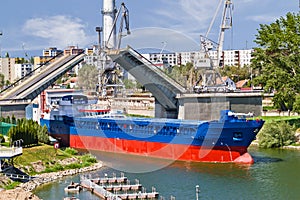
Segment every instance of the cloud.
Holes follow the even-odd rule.
[[[128,44],[135,49],[152,48],[162,49],[167,50],[172,52],[183,51],[191,51],[200,49],[198,42],[185,33],[177,31],[173,29],[162,28],[154,27],[147,27],[143,28],[137,29],[132,30],[130,35],[127,36],[122,39],[122,48]]]
[[[181,0],[177,1],[164,1],[160,7],[161,8],[154,11],[156,15],[163,16],[159,19],[160,25],[163,24],[163,27],[176,29],[176,30],[184,32],[189,35],[193,37],[198,36],[206,32],[213,17],[217,8],[219,0],[213,0],[209,1],[205,0]],[[176,23],[170,24],[170,21],[174,21],[174,19]],[[217,32],[220,30],[216,30]]]
[[[45,45],[54,46],[61,48],[64,48],[70,45],[76,45],[83,46],[89,43],[90,39],[86,34],[84,30],[85,27],[82,22],[79,18],[70,17],[61,15],[54,16],[42,18],[35,18],[27,20],[23,26],[23,30],[26,34],[41,38],[45,40]]]
[[[248,16],[247,19],[250,20],[251,20],[255,22],[264,23],[271,23],[275,22],[278,18],[278,16],[272,15],[256,15],[252,16]]]

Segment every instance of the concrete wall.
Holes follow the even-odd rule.
[[[259,93],[206,93],[204,94],[186,94],[177,96],[179,103],[179,112],[178,118],[181,119],[207,120],[215,120],[219,119],[220,114],[220,110],[228,109],[235,112],[246,113],[250,112],[259,117],[262,113],[262,95]]]
[[[1,104],[0,102],[0,116],[5,117],[14,115],[17,119],[25,118],[26,115],[25,110],[26,106],[30,103],[11,104]]]

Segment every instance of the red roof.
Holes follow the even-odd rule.
[[[78,81],[78,77],[71,77],[71,78],[67,80],[64,84],[75,83]]]
[[[242,88],[246,86],[249,80],[247,79],[243,80],[241,80],[236,83],[236,88]]]

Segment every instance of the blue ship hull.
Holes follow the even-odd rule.
[[[247,149],[251,142],[255,139],[256,135],[263,125],[264,121],[260,120],[247,120],[228,115],[229,111],[224,111],[219,121],[202,121],[152,118],[89,118],[85,117],[79,118],[65,118],[65,121],[41,119],[41,125],[45,124],[48,128],[51,135],[59,139],[65,145],[75,148],[97,150],[110,152],[127,153],[138,155],[180,160],[207,162],[232,162],[253,163],[252,157],[247,153]]]

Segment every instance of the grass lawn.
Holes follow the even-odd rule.
[[[55,160],[61,160],[67,158],[72,157],[72,155],[70,155],[59,149],[56,151],[53,146],[47,145],[41,144],[43,145],[27,148],[23,148],[23,153],[22,155],[15,158],[14,160],[14,164],[17,166],[23,166],[30,165],[30,163],[39,161],[48,162],[52,162]]]
[[[69,169],[76,169],[84,167],[91,166],[92,164],[97,162],[96,158],[90,154],[79,155],[77,150],[71,148],[67,148],[63,150],[61,149],[54,149],[53,145],[46,145],[42,144],[34,147],[27,148],[23,148],[23,155],[14,158],[14,165],[26,173],[33,175],[39,173],[51,172],[55,172],[64,170]],[[69,158],[74,161],[63,162],[59,162]],[[38,164],[39,171],[36,171],[33,166],[33,162],[36,167]]]
[[[266,121],[266,123],[268,123],[274,121],[297,121],[299,120],[300,122],[300,116],[261,116],[257,118],[262,119]]]

